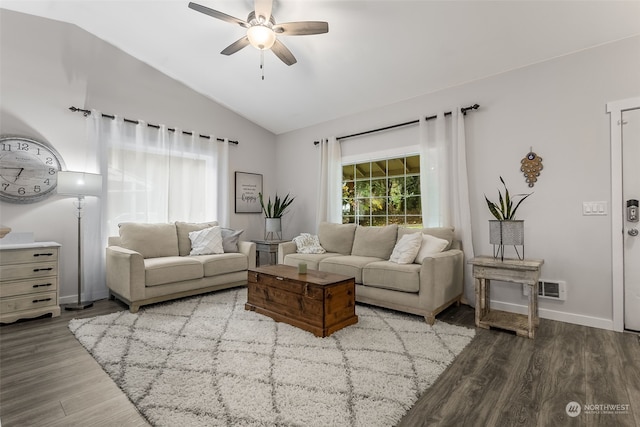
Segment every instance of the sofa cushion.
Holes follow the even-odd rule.
[[[354,277],[356,283],[362,283],[362,269],[368,264],[372,262],[381,261],[381,258],[360,256],[349,255],[347,256],[336,256],[323,259],[319,264],[319,270],[325,272],[340,274],[350,277]]]
[[[239,252],[238,244],[240,236],[244,230],[236,230],[228,228],[222,228],[222,239],[223,249],[225,253],[235,253]]]
[[[175,226],[177,235],[179,254],[181,256],[186,256],[190,254],[191,250],[191,242],[189,238],[189,232],[202,230],[208,228],[219,225],[217,221],[213,221],[200,223],[192,223],[176,221]]]
[[[190,257],[170,256],[162,257],[145,259],[145,286],[154,286],[183,281],[202,278],[204,270],[201,262]]]
[[[202,230],[189,232],[189,236],[191,243],[191,250],[189,256],[197,255],[220,254],[224,253],[223,246],[222,231],[219,226],[213,226],[215,227],[206,228]]]
[[[424,258],[429,257],[437,253],[442,252],[445,248],[449,246],[449,242],[447,240],[436,237],[429,234],[422,234],[421,232],[422,236],[422,243],[416,256],[414,262],[420,264],[423,262]]]
[[[351,254],[356,226],[355,224],[340,224],[324,222],[320,222],[318,229],[318,235],[321,246],[328,252],[333,252],[345,255],[349,255]]]
[[[193,257],[201,263],[202,263],[204,270],[204,276],[207,277],[247,270],[248,268],[248,260],[247,256],[241,253],[223,253],[225,254],[207,255],[201,255]]]
[[[312,235],[308,233],[302,233],[293,239],[293,242],[296,243],[296,249],[297,253],[316,254],[322,254],[327,251],[320,245],[319,239],[317,235]]]
[[[287,265],[297,267],[299,263],[306,263],[309,270],[319,270],[319,263],[323,260],[330,257],[341,256],[343,255],[336,253],[331,253],[327,252],[322,254],[303,254],[297,253],[287,254],[284,258],[283,264]]]
[[[388,260],[397,241],[397,232],[398,228],[396,224],[386,226],[376,227],[358,226],[356,230],[351,254],[356,256],[373,257]]]
[[[435,237],[427,235],[423,235],[422,233],[409,233],[411,234],[406,234],[399,239],[394,248],[389,260],[395,263],[402,264],[406,264],[413,263],[421,247],[423,239],[423,236],[435,239]]]
[[[420,276],[421,266],[416,264],[399,264],[389,261],[380,261],[367,264],[363,269],[362,275],[363,285],[367,286],[393,290],[404,292],[417,293],[420,287]]]
[[[172,256],[178,256],[178,242],[176,232],[176,227],[174,224],[158,223],[152,224],[142,223],[123,223],[119,225],[119,232],[121,239],[121,246],[127,249],[135,251],[139,253],[145,258],[150,258]]]
[[[420,230],[422,233],[431,235],[437,237],[441,239],[447,240],[448,244],[444,250],[449,250],[451,246],[454,239],[454,228],[450,227],[435,227],[419,229],[413,228],[400,227],[398,230],[398,240],[405,234],[414,233]]]

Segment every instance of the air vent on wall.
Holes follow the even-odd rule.
[[[566,299],[566,281],[561,281],[541,280],[538,284],[538,294],[539,298],[544,298],[565,301]],[[523,295],[528,296],[529,294],[529,288],[527,285],[523,285]]]

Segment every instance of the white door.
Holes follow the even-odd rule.
[[[640,198],[640,108],[622,112],[622,172],[623,180],[622,185],[624,206],[623,219],[624,228],[623,232],[624,254],[624,328],[640,332],[640,238],[639,234],[640,222],[629,220],[627,205],[637,205]]]

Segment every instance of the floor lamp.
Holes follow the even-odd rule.
[[[82,302],[82,245],[81,224],[82,212],[84,205],[84,196],[101,196],[102,192],[102,176],[97,174],[69,171],[60,171],[58,175],[57,192],[62,195],[69,195],[77,197],[77,201],[73,204],[77,207],[77,227],[78,243],[77,247],[78,271],[78,283],[77,303],[64,305],[65,310],[82,310],[92,306],[94,302]]]

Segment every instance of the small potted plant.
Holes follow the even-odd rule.
[[[500,189],[498,192],[498,203],[491,202],[485,194],[485,199],[490,212],[497,220],[489,220],[490,230],[490,243],[497,246],[497,253],[494,249],[494,258],[499,256],[504,260],[504,245],[513,245],[519,258],[524,259],[524,220],[515,220],[515,215],[522,202],[534,193],[510,195],[509,191],[503,178],[500,175],[500,180],[504,188],[504,198]],[[523,246],[523,253],[521,257],[517,250],[516,246]]]
[[[285,212],[285,211],[291,204],[294,201],[295,197],[290,197],[288,193],[282,200],[276,193],[273,204],[270,197],[269,197],[266,205],[265,205],[262,193],[259,193],[259,200],[263,211],[265,215],[265,240],[272,240],[275,232],[280,240],[282,228],[281,223],[281,219]]]

